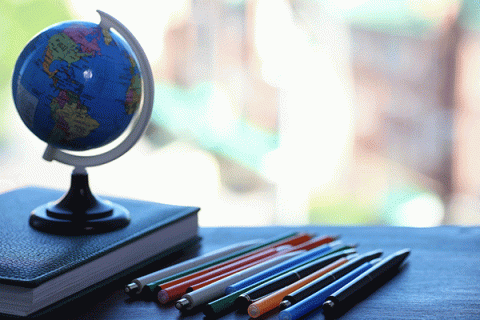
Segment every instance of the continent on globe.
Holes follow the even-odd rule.
[[[78,45],[65,33],[59,33],[54,35],[50,38],[48,42],[48,46],[45,53],[45,57],[43,65],[44,71],[48,74],[50,78],[54,77],[59,70],[50,71],[50,67],[52,63],[56,60],[63,61],[67,62],[69,66],[73,63],[80,60],[82,57],[91,55],[91,53],[86,53],[82,52],[78,49]]]
[[[69,27],[64,30],[63,32],[76,43],[80,45],[81,51],[87,53],[92,53],[94,56],[96,53],[100,54],[101,49],[98,44],[101,37],[100,28],[91,29],[87,28]]]
[[[16,107],[23,121],[36,136],[56,148],[79,151],[101,147],[115,140],[126,130],[138,108],[142,99],[142,76],[131,48],[123,38],[109,29],[89,22],[70,21],[55,25],[43,31],[28,43],[17,60],[12,80],[13,95]]]
[[[102,28],[102,33],[104,37],[104,41],[107,46],[110,45],[113,40],[109,30],[105,28]]]
[[[99,123],[88,115],[86,107],[81,104],[78,95],[72,92],[63,90],[59,93],[58,97],[54,98],[50,104],[52,117],[55,122],[55,124],[49,136],[48,140],[55,143],[59,143],[89,136],[91,131],[99,127]]]
[[[130,85],[127,91],[126,98],[125,110],[129,115],[135,112],[140,102],[141,96],[141,80],[139,74],[135,72],[136,63],[132,56],[128,56],[129,60],[131,64],[130,72],[132,75]]]

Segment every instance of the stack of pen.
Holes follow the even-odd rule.
[[[256,240],[235,244],[136,279],[125,287],[125,292],[131,295],[149,295],[162,304],[172,303],[179,311],[191,310],[200,306],[207,317],[217,318],[235,310],[247,311],[253,319],[271,312],[279,311],[279,318],[283,320],[297,319],[317,309],[323,309],[325,316],[338,317],[358,300],[362,299],[372,284],[379,281],[398,269],[409,253],[408,249],[401,250],[383,259],[381,249],[361,254],[357,253],[356,245],[345,245],[334,236],[317,236],[305,233],[291,233],[265,241]]]

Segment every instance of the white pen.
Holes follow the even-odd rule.
[[[231,245],[208,253],[199,257],[193,258],[180,263],[132,280],[131,283],[125,286],[125,292],[131,295],[134,294],[140,294],[146,285],[153,282],[170,276],[186,270],[228,255],[235,252],[251,246],[256,245],[262,242],[261,240],[252,240]]]
[[[180,310],[184,309],[188,310],[218,298],[224,295],[226,287],[243,279],[273,266],[289,259],[299,254],[304,252],[303,250],[299,251],[290,252],[268,260],[264,262],[238,272],[226,277],[206,286],[186,294],[182,296],[182,298],[176,302],[175,307]]]

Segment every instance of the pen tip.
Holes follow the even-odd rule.
[[[135,283],[131,283],[126,286],[125,285],[125,289],[124,291],[129,294],[131,294],[137,291],[138,291],[138,285]]]
[[[260,315],[260,311],[258,307],[257,306],[252,304],[248,308],[248,313],[250,317],[255,318],[259,316]]]
[[[282,301],[279,305],[280,309],[285,309],[291,306],[291,302],[287,300]]]
[[[167,292],[165,290],[161,290],[160,292],[159,290],[157,297],[159,302],[163,304],[166,304],[169,300],[169,296]]]
[[[332,308],[334,305],[333,301],[329,300],[327,300],[323,303],[323,307]]]
[[[184,298],[183,298],[179,300],[178,300],[175,305],[175,307],[179,310],[181,310],[188,306],[190,304],[188,300]]]
[[[377,250],[371,251],[365,254],[365,255],[369,256],[373,258],[380,258],[378,257],[382,256],[383,252],[382,250],[378,249]]]
[[[327,300],[323,303],[322,307],[325,315],[327,318],[330,314],[331,315],[335,305],[333,301],[329,300]]]
[[[404,249],[399,251],[395,254],[402,259],[404,259],[409,256],[410,252],[411,252],[410,249]]]

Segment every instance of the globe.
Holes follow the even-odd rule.
[[[55,148],[80,151],[101,147],[116,139],[126,130],[136,111],[142,96],[142,78],[137,61],[129,44],[113,30],[90,22],[69,21],[54,25],[42,31],[27,44],[17,60],[12,79],[13,98],[18,112],[25,125],[39,138]]]
[[[87,167],[102,165],[116,159],[132,148],[139,139],[147,126],[152,113],[154,90],[153,74],[146,55],[138,41],[128,29],[116,19],[104,12],[98,10],[101,20],[99,24],[77,21],[68,21],[54,25],[42,31],[28,43],[17,59],[12,78],[12,92],[17,111],[25,125],[39,138],[47,143],[43,158],[48,161],[56,160],[61,163],[74,166],[69,190],[59,199],[48,202],[33,209],[30,214],[29,223],[31,227],[44,232],[67,235],[109,232],[127,226],[130,221],[130,214],[128,209],[111,201],[101,199],[93,194],[89,186]],[[94,155],[86,155],[82,151],[99,148],[105,145],[107,150],[98,149]]]

